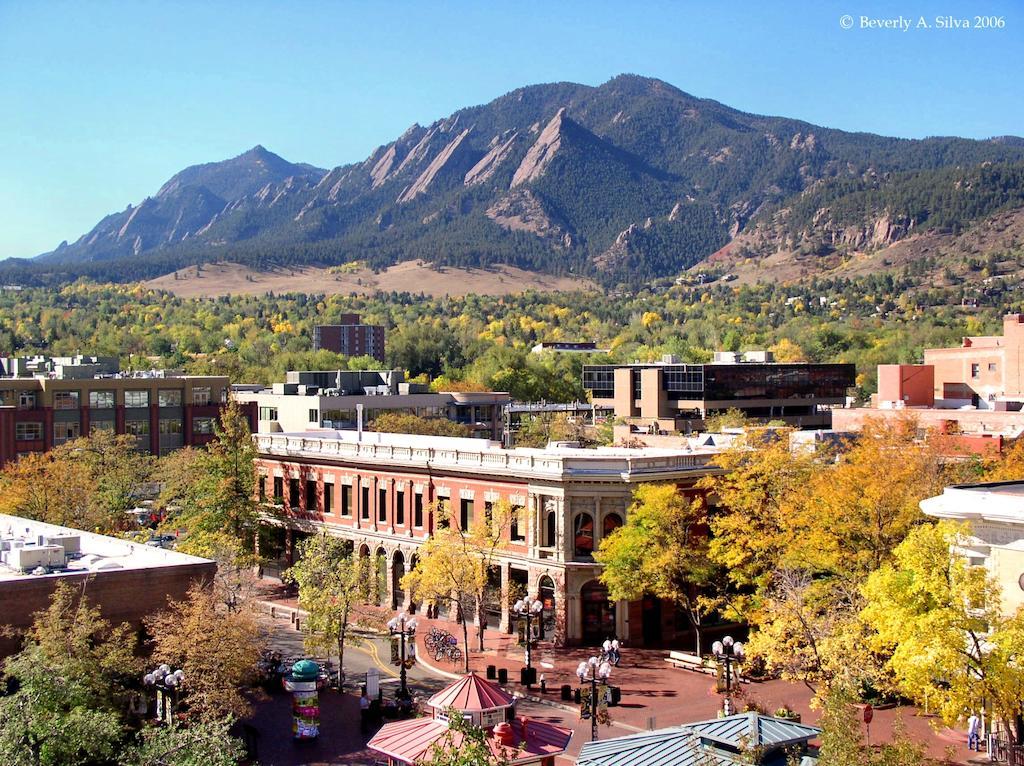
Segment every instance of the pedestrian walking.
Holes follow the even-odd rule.
[[[980,750],[980,718],[973,711],[967,721],[967,732],[968,746],[969,750],[976,751]]]

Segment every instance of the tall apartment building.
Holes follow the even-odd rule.
[[[264,555],[290,561],[297,537],[324,532],[348,540],[360,555],[376,557],[382,577],[380,601],[395,608],[414,608],[399,581],[416,564],[419,548],[440,523],[434,510],[444,507],[452,522],[464,529],[502,500],[517,508],[516,521],[507,532],[497,567],[493,571],[488,624],[512,630],[509,593],[537,595],[544,602],[544,635],[560,644],[596,644],[613,635],[635,643],[655,644],[685,633],[691,628],[683,614],[655,598],[632,602],[611,602],[592,554],[602,539],[624,523],[635,486],[645,482],[673,482],[685,494],[696,495],[695,481],[716,470],[710,462],[718,450],[693,444],[673,449],[576,448],[502,449],[498,443],[466,439],[342,431],[256,434],[261,498],[282,510],[267,521],[276,526],[278,551],[262,550]]]
[[[202,445],[214,438],[213,426],[228,396],[229,382],[225,376],[188,376],[169,371],[126,373],[117,372],[116,360],[108,360],[98,372],[95,358],[78,358],[83,364],[57,359],[31,364],[7,359],[3,369],[19,373],[20,377],[0,377],[0,466],[29,452],[42,452],[99,429],[136,436],[139,450],[159,455],[187,445]],[[250,408],[250,422],[255,425],[255,408]]]
[[[430,392],[428,385],[407,383],[401,370],[377,371],[340,371],[288,371],[285,383],[275,383],[270,388],[235,387],[235,396],[238,401],[251,403],[258,408],[258,431],[263,432],[294,432],[317,428],[340,429],[356,429],[360,407],[365,428],[369,427],[374,419],[383,413],[405,413],[427,418],[446,419],[469,428],[474,437],[500,440],[503,428],[503,407],[511,401],[509,394],[502,392]]]
[[[758,355],[716,354],[716,362],[711,364],[682,364],[669,357],[658,363],[615,365],[583,365],[583,385],[590,393],[595,406],[613,407],[616,418],[622,418],[635,433],[671,433],[705,429],[705,417],[731,409],[738,409],[753,419],[780,420],[799,428],[830,428],[832,409],[845,406],[847,389],[855,384],[855,369],[853,364],[820,364],[774,363],[765,352]]]
[[[337,324],[315,326],[313,340],[314,350],[326,350],[348,356],[358,356],[367,355],[383,362],[385,349],[385,331],[384,326],[363,324],[358,314],[343,314]]]

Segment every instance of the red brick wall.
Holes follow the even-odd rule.
[[[116,624],[125,621],[137,626],[144,617],[165,607],[169,600],[182,600],[193,581],[213,578],[217,565],[211,562],[132,570],[123,570],[68,575],[35,577],[29,576],[0,582],[0,610],[5,627],[22,630],[30,626],[35,613],[46,608],[59,579],[79,586],[86,579],[85,595],[90,602],[100,607],[103,617]],[[19,644],[18,639],[0,635],[0,658],[17,651]]]

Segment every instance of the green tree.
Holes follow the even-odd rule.
[[[486,730],[465,720],[457,709],[451,708],[446,711],[449,723],[448,729],[440,740],[432,745],[428,759],[422,762],[422,766],[509,766],[519,752],[515,749],[498,746],[492,748]]]
[[[452,437],[472,437],[472,431],[469,427],[443,418],[426,418],[411,414],[395,412],[385,412],[374,419],[369,425],[370,430],[381,432],[413,434]]]
[[[190,726],[148,727],[139,734],[140,744],[122,756],[121,766],[235,766],[244,759],[245,749],[241,741],[229,734],[230,718],[191,722]]]
[[[625,524],[603,539],[594,558],[603,565],[601,580],[608,588],[612,600],[635,600],[649,594],[672,601],[687,615],[695,634],[695,652],[701,654],[701,633],[705,618],[726,603],[728,595],[719,586],[727,580],[723,568],[710,558],[706,505],[701,499],[689,500],[671,484],[643,484],[635,489]]]
[[[111,626],[74,585],[60,581],[47,608],[37,614],[21,651],[4,662],[4,674],[17,681],[18,689],[13,695],[0,697],[0,762],[17,766],[71,766],[109,761],[118,753],[126,734],[121,715],[129,700],[128,686],[141,672],[141,662],[135,655],[135,634],[129,625]]]
[[[299,606],[309,613],[304,623],[305,635],[304,642],[309,650],[323,649],[337,652],[340,671],[344,672],[344,652],[347,644],[359,643],[359,637],[349,633],[357,615],[367,622],[369,615],[359,614],[359,606],[370,599],[373,576],[369,557],[357,557],[352,552],[350,542],[324,534],[307,538],[299,545],[297,562],[284,573],[284,578],[299,587]]]

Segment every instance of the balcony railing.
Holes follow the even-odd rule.
[[[439,447],[406,446],[350,441],[335,438],[288,434],[258,434],[254,436],[259,453],[287,457],[305,457],[382,464],[445,467],[560,477],[593,478],[698,471],[707,468],[714,454],[700,453],[614,454],[580,449],[579,454],[565,454],[539,451],[488,449],[477,450]]]

